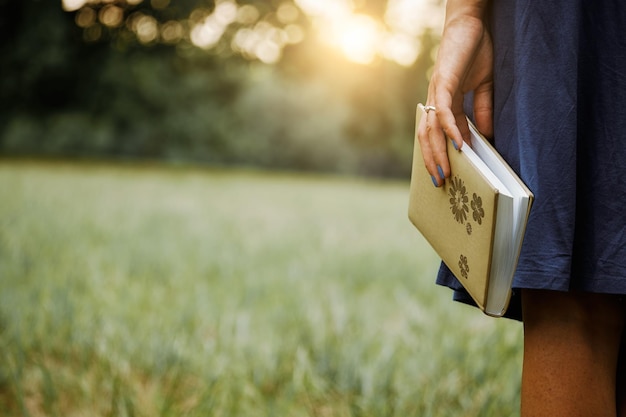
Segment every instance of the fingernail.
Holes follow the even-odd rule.
[[[445,181],[445,177],[442,169],[438,164],[437,167],[437,168],[440,178]]]
[[[456,150],[458,151],[459,149],[457,144],[455,140],[451,139],[453,146],[455,149]]]
[[[431,175],[431,179],[435,187],[439,187],[439,185],[438,185],[437,181],[434,176]]]

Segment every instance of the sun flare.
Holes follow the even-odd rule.
[[[378,22],[366,15],[353,15],[345,24],[340,26],[334,36],[338,45],[345,56],[351,61],[362,64],[370,64],[375,60],[379,47],[379,41],[381,37],[381,33]]]
[[[145,0],[61,0],[63,10],[76,13],[76,24],[83,29],[85,40],[95,41],[101,38],[103,28],[129,28],[143,45],[161,42],[174,45],[185,39],[200,48],[208,50],[218,47],[232,32],[231,49],[249,59],[257,59],[268,64],[278,63],[286,46],[300,43],[310,34],[302,24],[304,15],[313,26],[312,36],[324,47],[329,47],[336,52],[335,57],[367,66],[381,60],[391,61],[403,66],[412,66],[421,52],[423,36],[427,30],[436,35],[440,33],[443,20],[443,0],[387,0],[383,13],[375,15],[366,14],[372,11],[365,0],[273,0],[276,10],[272,19],[263,18],[260,8],[243,0],[214,0],[214,9],[199,7],[191,12],[189,19],[181,20],[160,21],[150,13],[144,13],[140,10],[129,14],[125,5],[136,5]],[[158,9],[167,7],[171,0],[150,0],[151,7]]]
[[[394,61],[400,65],[409,66],[415,62],[421,47],[419,38],[424,30],[431,29],[436,33],[440,33],[440,26],[443,20],[443,9],[439,0],[389,0],[384,19],[379,21],[369,15],[359,14],[353,0],[295,0],[296,4],[313,19],[319,37],[324,43],[338,50],[347,60],[364,65],[372,64],[379,57]]]

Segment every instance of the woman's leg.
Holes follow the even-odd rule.
[[[617,415],[620,417],[626,417],[626,330],[622,332],[622,337],[618,361],[617,372],[617,385],[616,389],[617,411]]]
[[[573,417],[577,416],[616,417],[616,375],[622,330],[624,325],[624,307],[618,297],[611,295],[574,292],[561,292],[541,290],[522,290],[522,301],[524,328],[524,358],[522,380],[521,409],[522,417],[561,416]]]

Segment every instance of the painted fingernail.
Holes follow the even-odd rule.
[[[453,146],[455,149],[456,150],[457,150],[458,152],[459,148],[456,142],[452,139],[451,139]]]
[[[431,179],[435,187],[439,187],[439,185],[438,185],[437,181],[434,176],[431,175]]]
[[[438,164],[437,167],[437,168],[440,178],[445,181],[445,177],[442,169]]]

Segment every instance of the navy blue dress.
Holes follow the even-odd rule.
[[[602,293],[626,294],[626,0],[562,0],[548,1],[526,0],[497,0],[492,3],[492,29],[494,44],[494,127],[495,146],[533,192],[535,197],[514,283],[514,295],[506,316],[521,320],[519,289],[526,288],[566,291],[575,290]],[[470,303],[469,297],[446,267],[442,265],[436,283],[455,289],[455,299]]]

